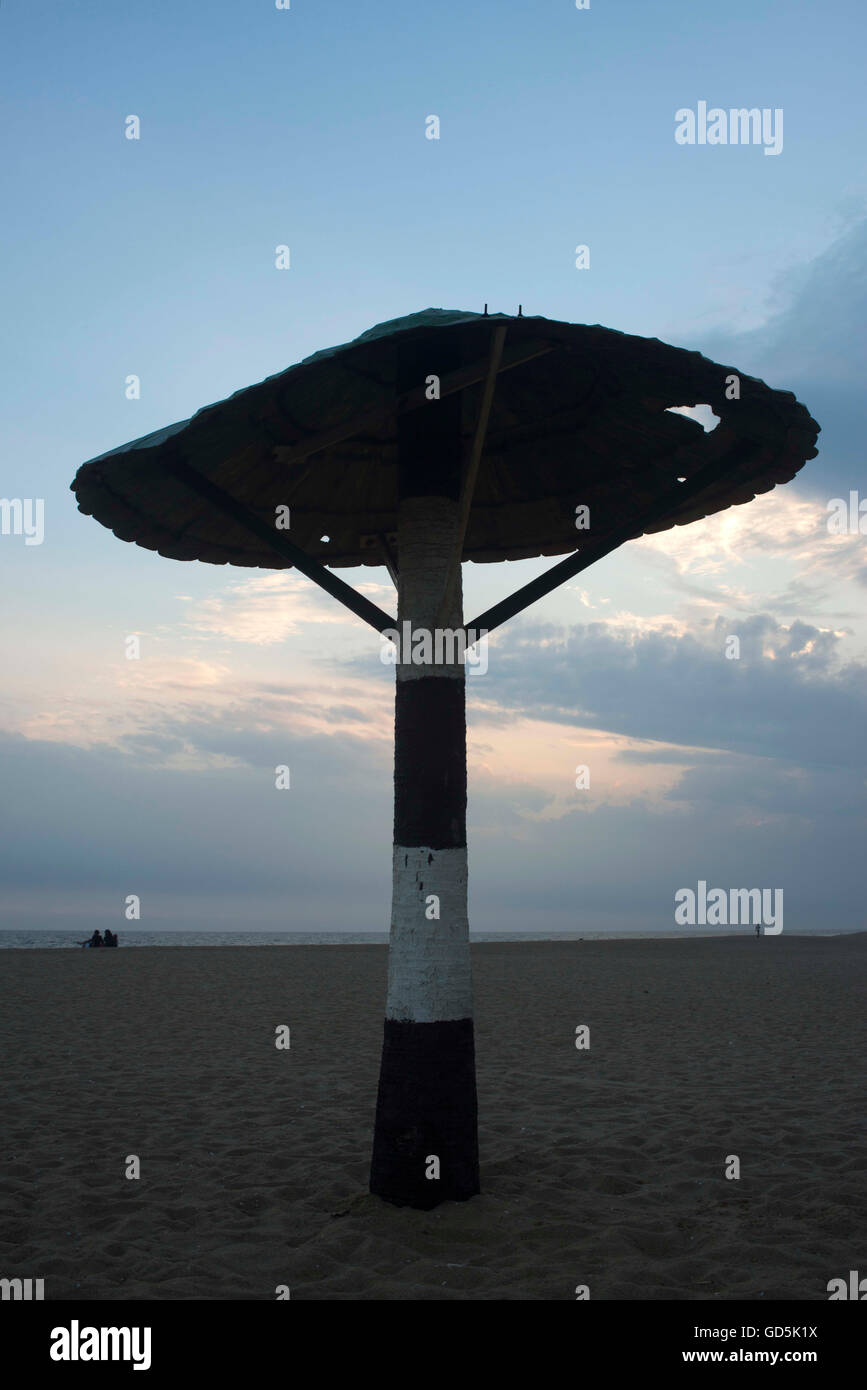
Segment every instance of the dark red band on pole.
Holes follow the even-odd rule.
[[[394,844],[402,847],[427,846],[438,850],[466,845],[467,770],[466,765],[465,682],[462,678],[426,676],[419,679],[397,680],[395,707],[395,791]]]

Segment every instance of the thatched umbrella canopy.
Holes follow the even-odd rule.
[[[788,482],[816,452],[817,424],[793,396],[692,352],[604,328],[548,320],[432,309],[378,326],[346,345],[323,351],[180,422],[82,465],[72,485],[81,508],[119,536],[170,558],[271,569],[296,566],[381,632],[395,621],[332,573],[336,568],[387,564],[398,590],[398,617],[415,631],[462,628],[460,561],[489,562],[570,553],[569,558],[470,624],[489,630],[629,538],[697,520]],[[424,1207],[479,1191],[474,1056],[466,894],[464,666],[452,653],[420,667],[403,652],[397,660],[394,881],[388,996],[371,1188],[393,1202]],[[706,403],[721,420],[712,432],[669,408]],[[588,508],[589,529],[576,529],[576,508]]]
[[[293,541],[332,568],[383,564],[374,537],[397,532],[399,417],[409,403],[399,393],[398,364],[401,354],[452,354],[462,362],[447,390],[460,392],[471,407],[483,388],[493,327],[509,325],[463,546],[463,560],[486,562],[561,554],[576,549],[575,502],[590,505],[593,533],[632,518],[645,531],[685,524],[788,482],[814,453],[818,425],[792,395],[694,353],[611,329],[526,317],[431,310],[379,325],[348,344],[319,353],[182,421],[96,458],[80,467],[73,485],[82,511],[93,515],[118,536],[174,559],[270,568],[287,564],[247,532],[207,507],[159,466],[175,452],[264,517],[289,503]],[[656,522],[641,523],[676,480],[709,464],[719,465],[719,479]],[[709,403],[722,422],[709,435],[687,417],[667,413],[666,407]],[[740,379],[739,399],[726,399],[728,377]],[[414,388],[424,404],[424,381]]]

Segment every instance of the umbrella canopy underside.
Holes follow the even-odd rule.
[[[399,353],[429,344],[433,373],[439,355],[478,367],[477,380],[463,388],[463,428],[467,446],[472,440],[494,328],[508,327],[461,557],[478,563],[571,553],[588,533],[576,529],[576,506],[589,506],[592,537],[629,525],[637,535],[689,523],[787,483],[815,453],[819,427],[794,396],[693,352],[597,326],[576,325],[539,318],[429,310],[379,326],[348,344],[321,352],[178,423],[82,464],[72,485],[82,512],[92,515],[120,537],[174,559],[279,569],[291,564],[232,518],[207,505],[167,469],[174,459],[193,468],[273,526],[277,507],[290,508],[292,542],[331,568],[383,564],[379,537],[393,537],[397,527],[398,487],[396,374]],[[710,485],[658,515],[658,503],[678,482],[710,466]],[[668,408],[709,404],[721,422],[711,431]],[[344,429],[353,433],[310,454],[305,446]],[[727,399],[727,382],[738,377],[739,399]]]

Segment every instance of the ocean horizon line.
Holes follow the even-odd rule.
[[[119,933],[121,945],[137,949],[152,947],[200,947],[276,945],[388,945],[388,930],[358,930],[351,932],[332,930],[253,929],[243,930],[168,928],[150,930],[132,929]],[[490,944],[631,940],[695,940],[705,938],[751,937],[755,934],[752,926],[740,925],[727,928],[628,929],[561,931],[501,930],[470,933],[470,944]],[[0,949],[75,949],[82,940],[81,929],[43,928],[0,928]],[[839,929],[794,928],[783,934],[801,937],[833,937],[860,934],[864,927]]]

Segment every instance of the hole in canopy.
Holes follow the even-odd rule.
[[[705,403],[691,406],[674,406],[666,408],[668,412],[681,414],[700,424],[705,432],[712,432],[719,425],[721,417],[717,416],[709,404]]]
[[[320,536],[320,543],[329,543],[331,538],[327,535]]]

